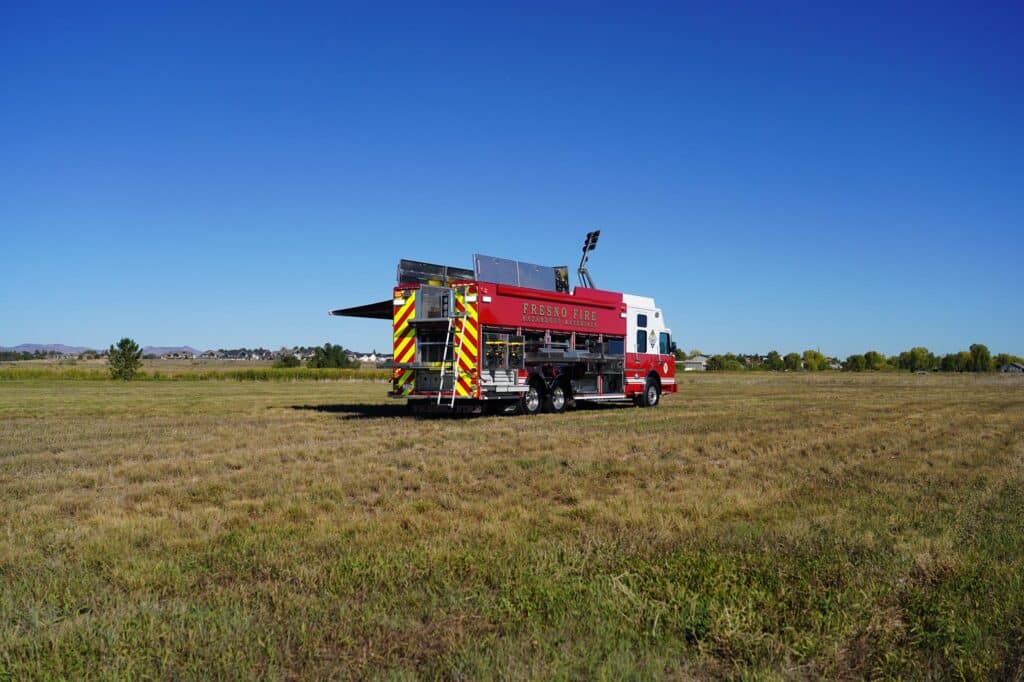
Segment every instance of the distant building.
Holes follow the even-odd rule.
[[[1000,367],[999,371],[1005,373],[1009,373],[1024,374],[1024,364],[1016,362],[1010,362]]]
[[[692,358],[685,360],[680,363],[683,367],[683,372],[692,371],[706,371],[709,358],[703,355],[697,355]]]

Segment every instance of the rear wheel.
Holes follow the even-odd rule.
[[[543,404],[543,392],[539,381],[531,381],[526,392],[522,395],[520,403],[520,410],[522,414],[529,415],[533,415],[537,414],[541,411]]]
[[[565,411],[569,400],[569,394],[563,381],[558,381],[552,388],[546,400],[546,408],[548,412],[555,413],[561,413]]]
[[[641,406],[646,407],[655,407],[660,401],[660,387],[657,381],[653,377],[647,379],[640,402]]]

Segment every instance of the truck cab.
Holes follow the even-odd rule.
[[[657,307],[653,298],[623,293],[623,302],[626,308],[626,337],[625,374],[626,394],[632,396],[635,401],[645,406],[654,406],[659,402],[662,392],[675,392],[675,361],[671,330],[666,325],[661,309]]]

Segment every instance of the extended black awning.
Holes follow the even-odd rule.
[[[330,311],[329,314],[333,316],[339,316],[358,317],[376,319],[392,319],[393,313],[393,299],[387,299],[387,300],[369,304],[347,308],[339,309]]]

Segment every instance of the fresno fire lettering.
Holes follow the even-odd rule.
[[[593,311],[574,306],[569,306],[523,303],[521,322],[539,323],[572,327],[597,328],[597,311]]]

